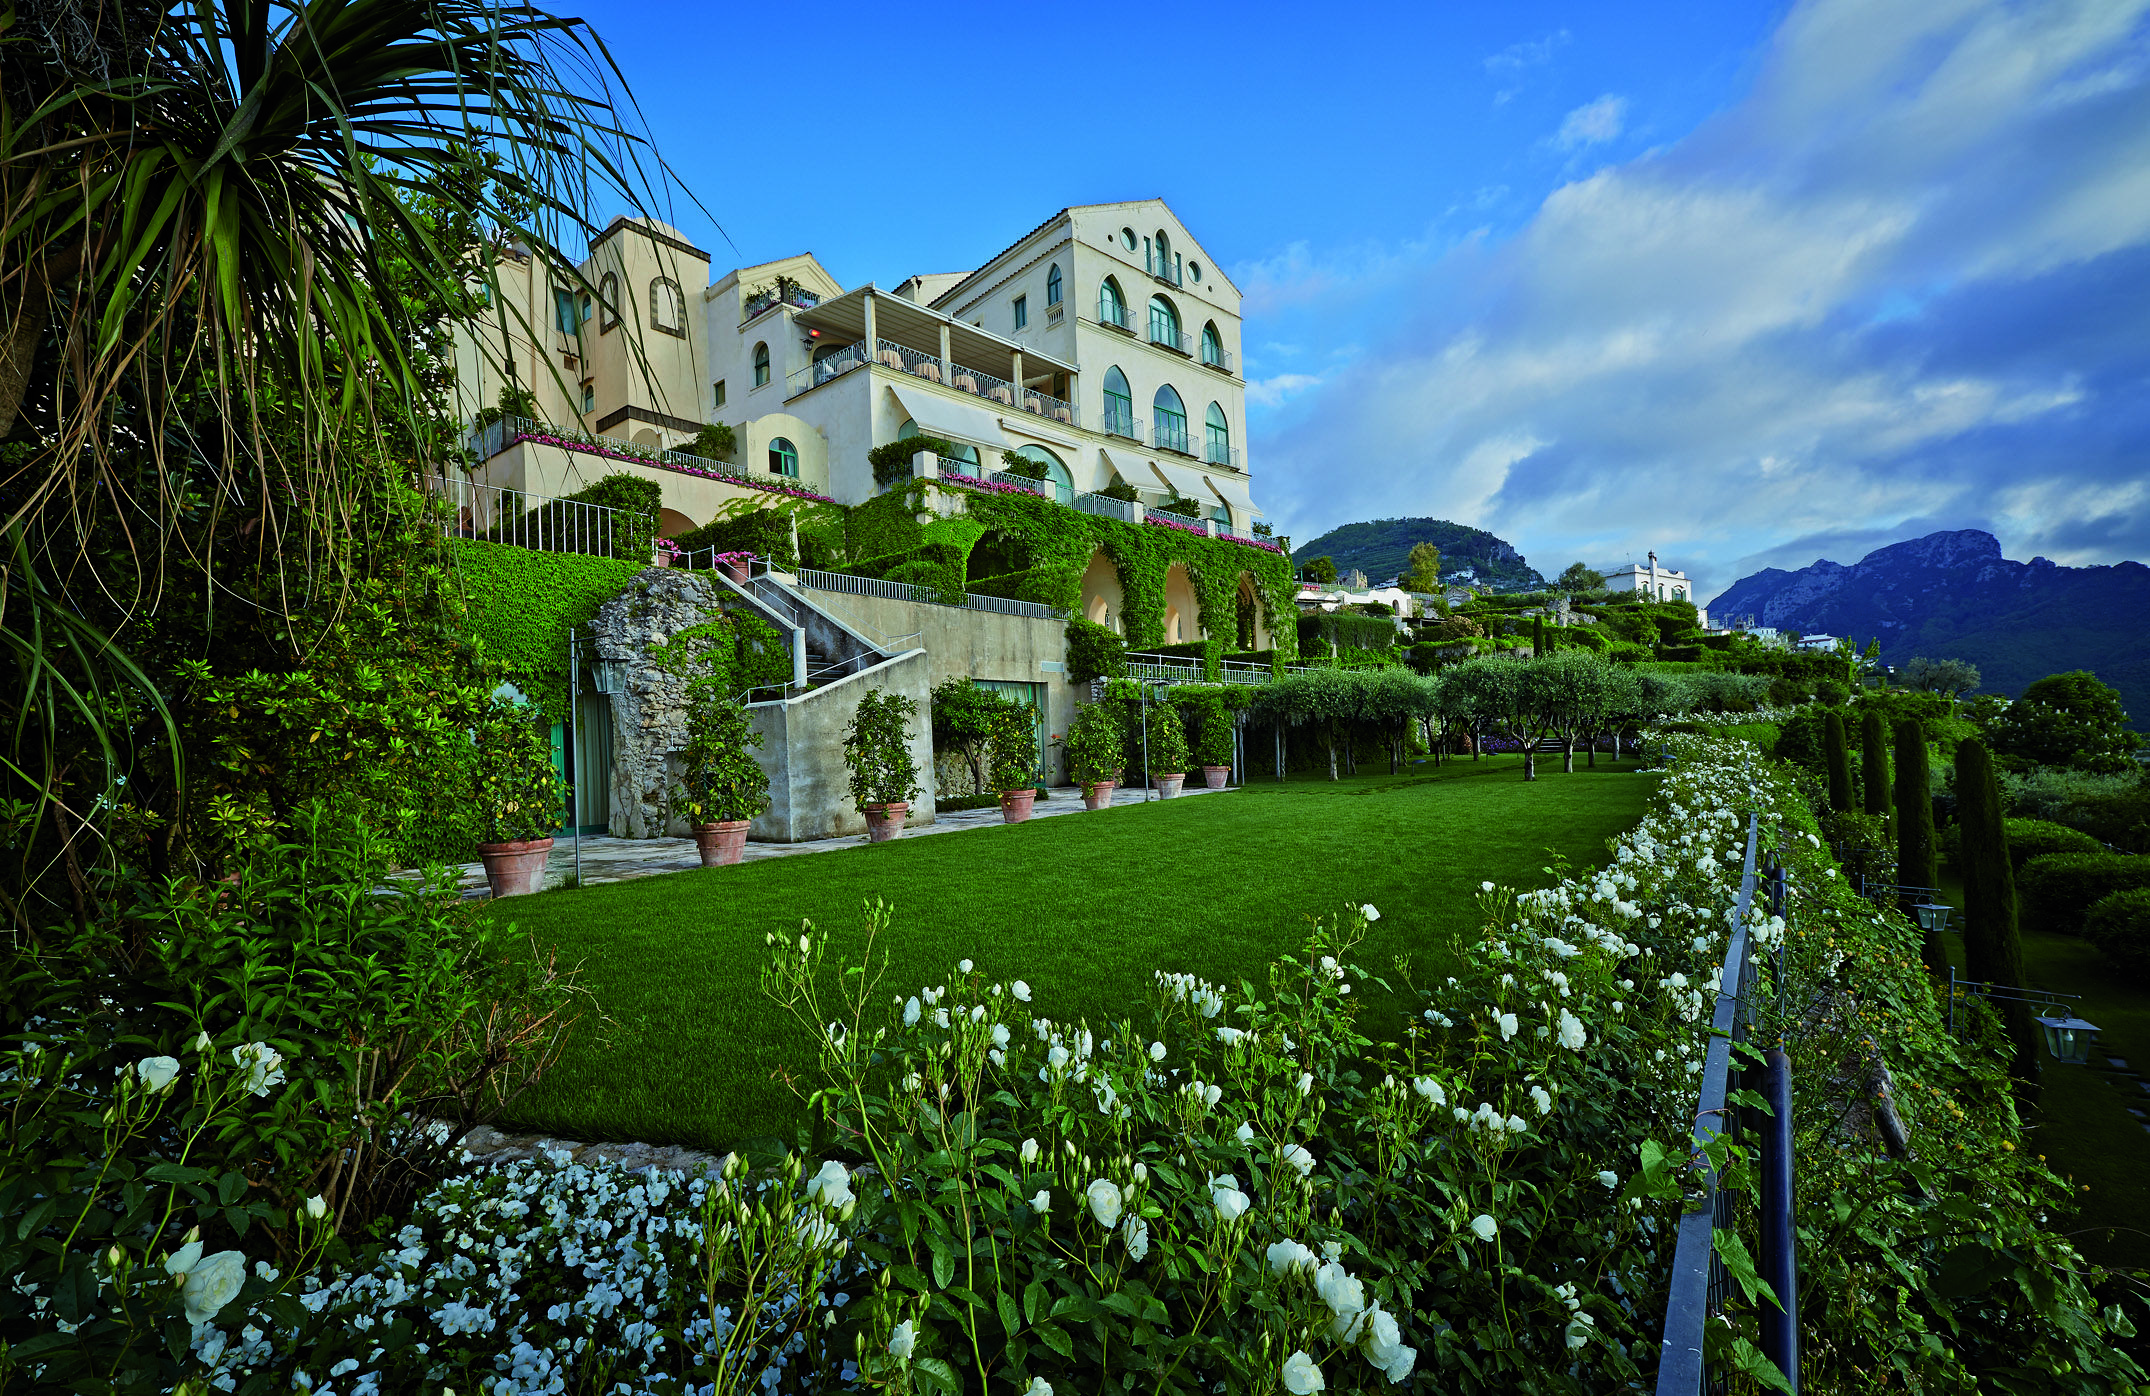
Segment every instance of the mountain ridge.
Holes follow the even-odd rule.
[[[1847,635],[1861,644],[1879,637],[1884,662],[1900,666],[1913,656],[1962,659],[1979,666],[1985,691],[2012,695],[2044,674],[2086,668],[2121,691],[2124,704],[2139,722],[2150,713],[2150,568],[2133,561],[2077,568],[2036,556],[2025,563],[2006,559],[1996,537],[1979,529],[1938,532],[1877,548],[1848,566],[1824,558],[1797,570],[1767,568],[1734,582],[1708,604],[1713,621],[1722,624],[1752,616],[1754,624],[1809,633]]]
[[[1364,572],[1371,582],[1406,572],[1410,549],[1419,542],[1430,542],[1440,549],[1444,574],[1466,566],[1476,570],[1481,581],[1519,587],[1543,586],[1544,579],[1513,545],[1487,531],[1449,521],[1427,517],[1406,517],[1355,522],[1338,526],[1293,550],[1293,560],[1300,565],[1316,557],[1330,556],[1341,575],[1355,568]]]

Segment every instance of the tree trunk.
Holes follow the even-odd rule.
[[[1574,741],[1572,737],[1566,737],[1563,742],[1564,752],[1564,773],[1572,774],[1574,770]]]
[[[1526,741],[1524,747],[1524,780],[1533,782],[1536,778],[1535,769],[1535,743]]]
[[[1595,756],[1599,738],[1594,732],[1589,739],[1586,757],[1586,763],[1589,769],[1595,769]]]
[[[1328,735],[1327,742],[1329,777],[1333,783],[1338,780],[1338,761],[1335,735],[1333,729]]]
[[[42,341],[50,307],[43,281],[32,281],[23,297],[5,314],[4,337],[0,337],[0,439],[7,437],[15,424],[35,366],[37,348]]]

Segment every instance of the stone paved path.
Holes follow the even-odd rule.
[[[581,840],[580,861],[582,885],[615,882],[700,868],[699,856],[692,838],[631,839],[585,835]],[[828,852],[865,845],[869,840],[862,834],[800,843],[749,842],[744,849],[744,862]],[[940,814],[932,825],[906,829],[901,838],[910,839],[1000,825],[1003,821],[998,806]],[[547,890],[563,886],[576,872],[575,840],[560,836],[549,856],[545,880]],[[1033,819],[1088,813],[1076,787],[1060,787],[1034,805]],[[489,897],[482,863],[469,863],[458,868],[458,884],[465,899]],[[1143,803],[1145,791],[1122,788],[1114,790],[1111,809]],[[1200,787],[1198,781],[1179,798],[1218,793]]]

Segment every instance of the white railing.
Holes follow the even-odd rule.
[[[1138,442],[1142,439],[1143,423],[1141,418],[1132,414],[1131,410],[1108,410],[1103,428],[1105,433]]]
[[[951,369],[948,385],[958,390],[985,398],[1012,408],[1017,404],[1017,389],[1008,379],[955,363]]]
[[[1207,463],[1227,466],[1235,470],[1239,470],[1241,455],[1239,448],[1223,445],[1213,441],[1205,441],[1204,459]]]
[[[863,365],[867,360],[863,341],[845,346],[790,374],[787,379],[787,396],[795,396]]]
[[[1028,489],[1063,504],[1072,504],[1073,494],[1071,487],[1048,478],[1037,478],[1006,470],[993,472],[988,478],[994,483]]]
[[[1151,275],[1183,289],[1183,262],[1153,249],[1145,252],[1145,266]]]
[[[503,487],[475,483],[456,475],[422,477],[421,489],[444,502],[449,515],[445,525],[450,536],[497,542],[539,551],[614,557],[623,534],[655,535],[648,519],[637,531],[617,508],[580,501],[535,495]],[[647,556],[631,560],[648,562]]]
[[[1096,493],[1083,493],[1075,496],[1071,505],[1079,511],[1098,516],[1113,518],[1130,524],[1142,522],[1142,506],[1138,503]]]
[[[1125,332],[1133,333],[1133,326],[1128,308],[1124,303],[1116,306],[1110,305],[1101,300],[1099,305],[1096,323],[1102,327],[1115,329]]]
[[[1184,418],[1161,417],[1155,421],[1151,443],[1159,449],[1170,450],[1180,454],[1190,455],[1188,432]]]
[[[884,339],[878,339],[874,359],[883,366],[937,383],[944,381],[943,362],[938,354],[930,353]]]
[[[677,466],[696,473],[725,475],[746,479],[750,475],[742,466],[672,450],[661,450],[628,440],[550,425],[519,417],[503,417],[472,433],[469,441],[479,460],[486,460],[524,439],[535,440],[541,444],[554,443],[579,447],[624,460]]]
[[[866,577],[801,568],[797,574],[801,586],[844,594],[925,604],[946,604],[936,588]],[[963,608],[1040,619],[1065,619],[1066,612],[1034,602],[966,593],[963,601],[956,604]]]
[[[1081,426],[1079,408],[1074,404],[1034,389],[1025,389],[1023,405],[1025,411],[1071,426]]]

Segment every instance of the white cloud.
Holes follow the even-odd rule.
[[[2144,1],[1810,0],[1787,15],[1746,98],[1682,140],[1558,188],[1514,237],[1337,258],[1295,247],[1296,266],[1340,294],[1349,267],[1372,278],[1353,289],[1384,331],[1293,402],[1293,423],[1257,445],[1261,497],[1279,522],[1309,533],[1349,519],[1427,513],[1495,529],[1550,571],[1577,557],[1657,547],[1712,586],[1733,580],[1733,567],[1804,538],[1880,537],[1894,527],[1993,526],[2006,544],[2066,534],[2069,519],[2120,517],[2096,536],[2150,539],[2150,417],[2130,406],[2150,359],[2128,309],[2150,294],[2150,86]],[[1613,139],[1624,126],[1625,104],[1612,95],[1571,112],[1557,141],[1578,150]],[[1364,320],[1330,327],[1337,340],[1368,336]]]
[[[1504,104],[1521,91],[1530,72],[1550,64],[1556,52],[1570,41],[1572,36],[1568,30],[1562,29],[1533,39],[1517,43],[1488,56],[1483,61],[1484,70],[1498,84],[1494,99],[1496,105]]]
[[[1618,137],[1624,127],[1627,105],[1625,98],[1612,94],[1607,94],[1569,112],[1551,142],[1558,149],[1570,151],[1608,142]]]
[[[1274,407],[1280,405],[1288,398],[1322,382],[1319,376],[1297,373],[1285,373],[1259,380],[1247,380],[1245,387],[1246,398],[1249,402],[1262,407]]]

